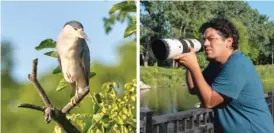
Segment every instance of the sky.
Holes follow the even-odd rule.
[[[32,59],[39,58],[38,70],[40,75],[50,72],[58,65],[57,59],[42,55],[48,50],[37,51],[33,48],[36,46],[44,39],[49,38],[56,39],[64,24],[71,20],[79,20],[83,25],[86,33],[90,39],[89,47],[91,52],[91,62],[98,61],[106,65],[115,65],[118,61],[118,53],[115,52],[123,39],[123,33],[126,27],[127,23],[117,23],[114,27],[112,32],[108,35],[105,32],[104,28],[103,17],[108,17],[108,12],[112,5],[119,1],[106,1],[72,2],[56,2],[52,1],[44,2],[10,2],[6,1],[1,3],[1,40],[7,40],[11,42],[13,47],[14,57],[13,57],[15,65],[14,69],[12,73],[14,79],[19,82],[23,82],[27,81],[27,76],[31,71]],[[268,15],[270,20],[274,20],[274,1],[266,1],[262,2],[254,1],[248,1],[248,3],[253,9],[257,9],[260,14]]]
[[[252,7],[250,8],[257,9],[261,15],[262,14],[269,16],[269,19],[273,21],[274,21],[274,1],[247,1],[247,3]]]
[[[13,57],[15,65],[14,69],[12,73],[14,79],[19,82],[23,82],[27,81],[27,75],[31,72],[33,59],[38,58],[39,61],[38,66],[38,74],[41,75],[52,71],[58,64],[56,58],[49,57],[42,54],[50,50],[37,51],[34,49],[43,39],[50,38],[56,40],[59,33],[65,23],[71,20],[77,20],[83,24],[85,32],[89,36],[90,42],[88,45],[90,50],[91,62],[98,61],[103,64],[108,65],[115,65],[118,61],[118,54],[116,50],[123,40],[123,34],[127,24],[126,22],[122,23],[118,22],[108,36],[105,32],[103,18],[104,17],[108,17],[108,12],[115,3],[119,1],[100,1],[78,2],[25,2],[15,2],[1,2],[1,40],[6,40],[12,42],[14,57]]]

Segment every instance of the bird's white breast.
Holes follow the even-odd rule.
[[[76,44],[78,43],[77,38],[72,35],[68,34],[61,34],[58,38],[57,44],[56,48],[61,61],[62,71],[66,80],[69,82],[77,80],[79,76],[81,76],[83,72],[81,66],[80,67],[81,59],[80,55],[81,49],[81,48],[80,44]],[[70,80],[69,76],[66,74],[69,74],[71,78]]]

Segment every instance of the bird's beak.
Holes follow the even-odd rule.
[[[90,41],[88,37],[83,30],[79,30],[78,33],[78,37],[80,38],[84,38],[85,40],[89,42]]]

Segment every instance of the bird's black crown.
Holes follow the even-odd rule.
[[[66,23],[65,23],[64,27],[67,25],[69,25],[73,27],[75,29],[80,29],[80,28],[84,29],[82,24],[78,21],[72,20],[74,21],[70,21]]]

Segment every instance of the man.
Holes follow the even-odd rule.
[[[274,133],[273,121],[264,97],[262,84],[254,66],[250,60],[241,52],[237,50],[239,37],[238,32],[233,24],[227,20],[222,18],[217,18],[205,23],[200,27],[200,31],[203,35],[203,43],[206,56],[210,63],[208,65],[202,72],[197,61],[194,49],[190,49],[190,52],[176,56],[174,59],[178,61],[187,68],[187,83],[191,94],[197,94],[205,108],[212,108],[214,112],[215,121],[214,125],[216,133]]]

